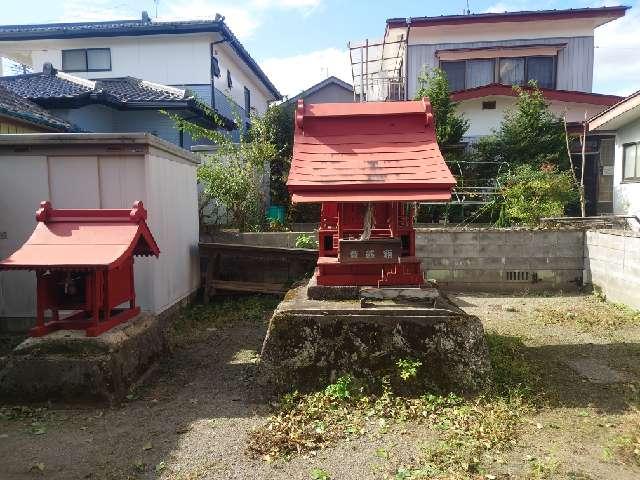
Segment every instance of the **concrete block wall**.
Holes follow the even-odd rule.
[[[433,229],[417,229],[416,234],[416,254],[422,261],[422,268],[426,278],[437,280],[443,287],[451,289],[494,291],[537,290],[574,290],[582,284],[584,232],[576,230],[517,230],[483,229],[473,230]]]
[[[606,231],[588,231],[585,236],[584,253],[584,281],[600,288],[609,300],[614,302],[623,303],[633,308],[640,309],[640,232],[610,230]]]
[[[201,241],[208,242],[248,245],[274,247],[295,248],[296,241],[299,235],[303,235],[316,234],[312,232],[252,232],[240,233],[228,231],[220,231],[207,234],[201,234]]]

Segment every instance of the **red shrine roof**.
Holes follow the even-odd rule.
[[[28,270],[43,269],[113,269],[131,255],[158,256],[160,251],[145,221],[147,214],[141,201],[135,202],[132,209],[53,209],[49,201],[41,203],[41,207],[36,213],[37,225],[31,236],[20,249],[4,260],[0,261],[0,269],[24,269]]]
[[[450,201],[451,189],[456,182],[444,161],[436,141],[434,120],[430,103],[425,99],[419,101],[307,104],[299,99],[296,111],[293,157],[287,184],[294,202],[319,202],[328,201],[351,202],[374,201]]]

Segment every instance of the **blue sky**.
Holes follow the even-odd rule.
[[[330,74],[351,81],[346,46],[348,41],[382,37],[386,18],[397,17],[454,14],[462,13],[466,5],[466,0],[443,2],[405,0],[401,2],[354,0],[158,0],[158,20],[201,18],[211,18],[218,12],[226,16],[226,21],[284,94],[293,95]],[[640,18],[635,8],[624,18],[596,30],[596,62],[594,92],[625,94],[640,88],[640,82],[634,85],[635,79],[640,78],[640,36],[636,33]],[[43,23],[52,22],[138,18],[141,11],[146,9],[153,18],[156,9],[154,0],[24,0],[20,2],[3,0],[1,22],[5,24]],[[470,8],[473,13],[492,11],[574,8],[616,4],[618,2],[541,0],[534,2],[516,0],[470,1]],[[624,3],[640,9],[640,0],[631,0]]]

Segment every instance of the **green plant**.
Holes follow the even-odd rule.
[[[542,217],[563,216],[566,206],[578,199],[578,192],[572,177],[568,171],[558,171],[554,165],[544,165],[540,167],[526,164],[516,167],[514,171],[499,177],[501,188],[496,203],[500,211],[499,221],[502,225],[519,224],[536,225]]]
[[[563,120],[555,115],[550,109],[542,93],[534,82],[529,84],[526,88],[515,86],[514,90],[517,96],[515,107],[508,109],[498,129],[491,135],[481,138],[474,146],[474,155],[478,161],[491,161],[504,162],[512,166],[525,165],[532,165],[538,168],[544,164],[556,165],[560,170],[566,170],[570,165],[566,144],[566,138]]]
[[[440,145],[458,144],[470,126],[469,121],[462,116],[456,113],[456,103],[451,100],[449,84],[446,75],[443,70],[437,68],[429,70],[425,70],[421,72],[418,78],[418,88],[414,99],[420,99],[427,97],[431,104],[435,119],[437,140]]]
[[[316,480],[329,480],[331,479],[330,475],[326,470],[319,468],[315,468],[311,470],[311,479]]]
[[[351,397],[351,391],[353,387],[354,380],[352,376],[346,375],[338,378],[336,382],[327,386],[324,391],[325,395],[334,400],[345,400]]]
[[[400,377],[405,381],[416,377],[418,369],[422,366],[422,362],[417,360],[407,359],[401,359],[396,362],[397,369],[398,367]]]
[[[274,143],[268,115],[261,116],[252,114],[250,120],[251,129],[245,126],[233,101],[229,99],[239,138],[236,142],[232,133],[221,128],[223,122],[217,113],[202,103],[198,104],[215,127],[210,129],[175,114],[162,111],[171,118],[179,131],[188,133],[193,140],[206,139],[218,147],[212,154],[204,155],[204,159],[198,169],[198,180],[201,186],[199,205],[201,217],[212,203],[220,203],[232,217],[234,225],[241,231],[260,228],[264,222],[264,194],[262,186],[262,180],[267,163],[276,158],[278,154],[278,146]]]
[[[296,239],[295,244],[296,248],[317,249],[318,247],[318,243],[317,239],[315,235],[302,233]]]

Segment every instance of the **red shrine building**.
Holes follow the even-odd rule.
[[[30,330],[30,336],[42,336],[53,331],[63,329],[85,330],[87,336],[97,336],[119,324],[126,322],[141,312],[135,301],[134,270],[134,256],[158,256],[160,251],[146,223],[147,213],[141,201],[135,202],[132,209],[54,209],[47,200],[36,213],[37,225],[30,238],[13,254],[0,262],[0,270],[35,270],[37,281],[37,307],[36,326]],[[50,317],[45,318],[45,312],[50,312]]]
[[[413,225],[416,201],[450,201],[452,188],[456,183],[442,156],[436,140],[434,118],[429,100],[421,101],[306,104],[299,99],[296,110],[293,158],[287,184],[294,203],[322,203],[319,233],[319,256],[316,275],[318,285],[335,286],[420,286],[423,282],[420,261],[415,255],[415,231]]]

